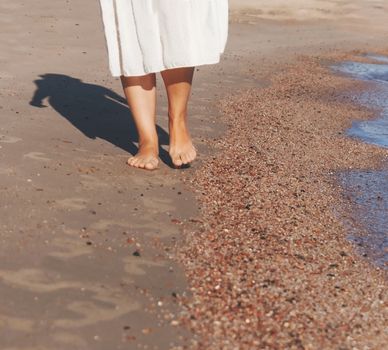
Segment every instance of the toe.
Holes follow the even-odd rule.
[[[127,162],[128,165],[132,166],[135,159],[134,157],[130,157]]]
[[[146,163],[145,168],[148,170],[152,170],[156,169],[158,165],[158,161],[156,159],[152,159]]]
[[[182,163],[186,165],[187,164],[190,162],[188,155],[185,153],[184,153],[181,155]]]
[[[132,167],[136,167],[136,161],[134,160],[130,163],[128,164]]]
[[[147,163],[147,162],[144,158],[140,158],[142,159],[139,159],[139,161],[137,165],[138,167],[144,169]]]
[[[158,166],[159,164],[159,163],[158,159],[154,158],[151,162],[155,170]]]
[[[139,167],[140,159],[137,157],[135,157],[135,159],[132,164],[132,166],[137,167]]]
[[[172,160],[174,165],[178,167],[182,166],[183,164],[182,160],[180,156],[181,155],[178,155],[172,158]]]

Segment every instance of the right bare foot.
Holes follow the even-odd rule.
[[[128,165],[138,168],[149,170],[153,170],[157,168],[159,163],[158,154],[158,146],[153,143],[148,143],[141,145],[140,144],[138,153],[134,156],[128,159]]]

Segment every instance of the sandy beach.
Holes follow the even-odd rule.
[[[288,20],[293,21],[309,21],[324,20],[347,21],[354,20],[355,23],[364,25],[369,24],[377,27],[376,19],[383,28],[385,21],[385,17],[388,10],[388,5],[384,0],[368,1],[359,0],[353,1],[347,1],[339,0],[335,1],[319,0],[295,0],[291,1],[283,0],[230,0],[232,19],[235,14],[235,19],[240,21],[242,17],[249,18],[253,21],[255,19]]]
[[[344,136],[354,120],[372,119],[376,113],[347,98],[349,92],[368,89],[368,85],[332,71],[330,65],[347,60],[362,60],[362,52],[386,53],[388,7],[385,1],[232,1],[229,45],[220,65],[198,68],[190,109],[191,130],[200,154],[197,164],[183,171],[172,170],[168,157],[167,101],[159,79],[158,130],[161,142],[161,168],[152,174],[127,167],[125,161],[137,148],[137,136],[118,81],[109,75],[98,1],[57,1],[37,0],[32,4],[20,1],[0,5],[2,30],[0,34],[0,257],[0,350],[217,349],[383,349],[388,342],[387,321],[386,272],[361,256],[349,239],[343,220],[353,209],[336,180],[336,173],[352,169],[381,169],[388,155],[385,149]]]

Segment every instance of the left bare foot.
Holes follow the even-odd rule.
[[[195,160],[197,153],[190,136],[188,131],[186,119],[182,118],[176,119],[170,118],[169,126],[170,138],[170,142],[169,153],[173,163],[177,167],[189,164]]]

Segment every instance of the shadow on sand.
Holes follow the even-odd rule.
[[[101,86],[82,82],[81,80],[66,75],[58,74],[45,74],[39,76],[41,77],[33,82],[38,86],[30,103],[33,106],[41,108],[48,107],[42,103],[46,99],[51,106],[62,116],[89,138],[94,139],[99,138],[105,140],[118,147],[134,155],[138,149],[135,144],[138,140],[136,129],[131,113],[124,98],[113,91]],[[167,145],[169,141],[168,135],[162,127],[157,126],[160,145]],[[169,154],[164,149],[160,147],[160,157],[165,164],[172,166]]]

